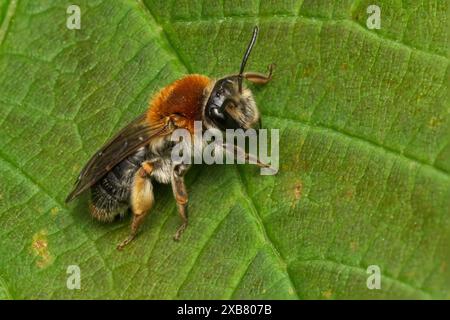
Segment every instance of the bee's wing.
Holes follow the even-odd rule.
[[[116,165],[137,150],[148,143],[154,137],[170,134],[173,130],[173,126],[168,122],[163,122],[155,123],[150,125],[146,119],[146,115],[142,114],[124,128],[115,136],[110,140],[99,150],[95,154],[84,167],[80,174],[73,190],[66,199],[66,202],[69,202],[94,184]]]

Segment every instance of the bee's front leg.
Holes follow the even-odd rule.
[[[256,84],[265,84],[269,82],[272,78],[273,68],[274,70],[274,64],[270,64],[268,67],[269,73],[266,75],[261,73],[255,72],[245,72],[243,75],[245,79]]]
[[[265,168],[270,168],[270,165],[266,164],[262,162],[255,156],[246,152],[245,150],[236,145],[230,144],[225,142],[222,146],[225,151],[230,154],[233,154],[236,159],[239,157],[243,157],[245,160],[255,164],[260,167]]]
[[[189,166],[182,164],[178,164],[173,167],[171,181],[173,193],[177,204],[179,214],[182,220],[182,224],[181,225],[176,232],[173,238],[177,242],[184,231],[188,224],[188,215],[187,208],[188,196],[184,182],[184,176],[189,168]]]

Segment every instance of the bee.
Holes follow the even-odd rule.
[[[246,63],[257,38],[259,29],[255,25],[252,37],[244,54],[238,74],[229,75],[217,80],[198,74],[187,75],[162,89],[151,99],[148,110],[125,127],[96,152],[81,171],[73,189],[66,199],[67,204],[89,188],[91,192],[89,209],[92,216],[102,222],[111,222],[118,216],[123,216],[130,208],[132,213],[131,230],[129,236],[116,247],[120,250],[134,239],[155,201],[153,191],[154,183],[171,184],[179,215],[182,221],[174,236],[174,240],[178,240],[188,225],[188,215],[187,210],[188,196],[183,178],[191,165],[171,161],[171,152],[175,142],[171,140],[171,134],[178,128],[186,129],[194,136],[194,121],[201,121],[203,129],[215,128],[223,132],[227,129],[250,129],[260,122],[260,114],[251,91],[243,85],[243,79],[258,84],[265,84],[272,79],[273,64],[269,65],[268,75],[256,72],[244,72]],[[258,166],[269,167],[239,147],[224,143],[223,147],[237,154],[245,154],[246,159],[253,159]]]

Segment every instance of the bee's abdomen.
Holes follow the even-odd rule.
[[[117,215],[123,215],[128,208],[132,182],[134,175],[145,158],[145,148],[141,148],[134,154],[125,159],[119,163],[91,188],[91,196],[90,211],[93,217],[98,220],[104,222],[112,222]]]

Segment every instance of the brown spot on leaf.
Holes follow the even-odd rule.
[[[296,203],[300,200],[302,193],[303,188],[303,184],[299,181],[295,184],[294,191],[294,198],[291,204],[291,208],[294,208]]]
[[[72,171],[76,173],[77,171],[78,173],[80,169],[80,165],[76,164],[72,167]]]
[[[295,185],[294,194],[296,200],[299,200],[301,196],[303,187],[302,183],[300,181]]]
[[[345,192],[344,197],[350,200],[354,198],[354,191],[351,189],[349,189]]]
[[[327,299],[330,299],[332,297],[333,293],[331,290],[332,289],[329,289],[327,290],[323,292],[322,291],[322,296]]]
[[[303,77],[310,77],[314,72],[314,68],[310,66],[307,66],[303,71]]]
[[[52,208],[50,212],[51,214],[51,216],[55,217],[58,213],[59,212],[59,208],[57,207],[53,207],[55,208]]]
[[[39,268],[44,268],[48,266],[53,262],[53,258],[49,251],[49,248],[47,235],[47,231],[42,230],[37,233],[33,235],[32,244],[31,248],[34,255],[38,257],[36,264]]]
[[[439,127],[442,123],[443,122],[441,118],[439,117],[433,116],[429,121],[428,125],[430,128],[434,128]]]

